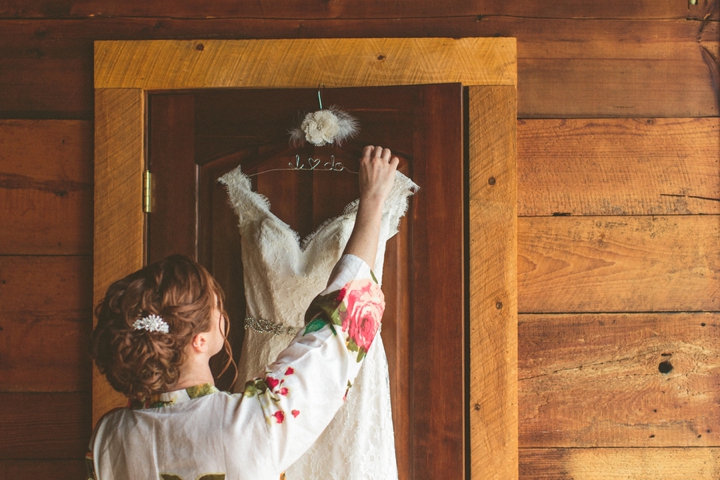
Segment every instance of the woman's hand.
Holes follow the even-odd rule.
[[[368,145],[364,148],[362,157],[360,161],[359,184],[361,202],[366,201],[373,201],[384,202],[392,188],[399,159],[391,154],[391,149]]]
[[[346,254],[351,254],[359,257],[373,269],[376,259],[383,205],[391,190],[395,179],[395,174],[399,161],[397,157],[392,157],[389,149],[378,146],[366,146],[360,161],[359,183],[360,193],[360,200],[354,228],[344,252]]]

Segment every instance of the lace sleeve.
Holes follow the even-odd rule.
[[[308,322],[292,342],[267,369],[265,377],[247,383],[243,394],[247,400],[254,398],[258,400],[268,425],[268,438],[272,453],[271,457],[279,470],[284,470],[301,456],[321,434],[345,400],[379,328],[385,304],[383,294],[373,277],[369,267],[357,257],[346,255],[341,258],[327,289],[314,299],[306,316]]]
[[[386,241],[397,233],[400,220],[406,213],[408,206],[409,197],[416,193],[421,188],[405,175],[398,171],[393,186],[384,206],[382,223],[386,230],[384,238]]]
[[[250,178],[241,171],[241,166],[239,166],[219,178],[218,182],[225,185],[228,195],[228,200],[230,205],[236,213],[241,231],[250,223],[268,214],[270,207],[268,199],[264,196],[252,190],[252,186]]]

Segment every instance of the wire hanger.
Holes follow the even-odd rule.
[[[330,161],[322,163],[321,159],[309,157],[304,161],[302,161],[300,155],[296,153],[294,162],[288,162],[289,168],[281,168],[265,170],[254,174],[248,175],[248,177],[256,176],[262,174],[277,171],[315,171],[338,172],[345,171],[356,175],[360,172],[353,171],[349,169],[341,162],[337,161],[334,154],[330,156]],[[322,97],[320,87],[317,91],[319,110],[323,110]],[[324,88],[324,83],[319,86]]]

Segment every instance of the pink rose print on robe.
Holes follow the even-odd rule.
[[[339,294],[346,308],[345,312],[341,312],[342,324],[342,330],[348,332],[349,337],[361,352],[367,353],[379,328],[381,319],[385,308],[384,296],[379,286],[370,280],[365,279],[352,281],[345,285]]]
[[[296,418],[300,413],[300,411],[295,409],[291,411],[291,414]]]

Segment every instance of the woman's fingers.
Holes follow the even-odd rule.
[[[364,147],[362,160],[369,160],[375,149],[375,147],[371,145]]]
[[[361,168],[359,180],[361,197],[368,198],[372,198],[382,201],[388,196],[394,182],[395,174],[399,161],[398,157],[393,157],[390,149],[379,146],[366,146],[363,152],[363,156],[361,160]]]

